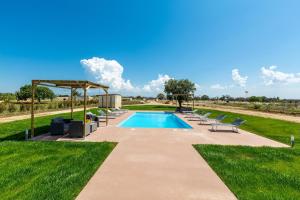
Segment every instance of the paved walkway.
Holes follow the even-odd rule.
[[[239,144],[244,145],[260,146],[265,145],[277,147],[284,147],[286,145],[243,131],[239,134],[228,132],[209,132],[209,126],[199,125],[195,122],[188,122],[195,128],[186,130],[178,129],[132,129],[115,127],[119,122],[128,117],[132,113],[130,112],[116,120],[110,120],[110,127],[102,127],[96,132],[86,138],[87,141],[115,141],[120,143],[117,146],[94,175],[78,196],[77,200],[141,200],[196,200],[230,200],[236,198],[200,155],[196,151],[191,144],[228,144],[235,145]]]

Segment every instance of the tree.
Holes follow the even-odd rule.
[[[44,99],[50,99],[52,100],[55,96],[54,92],[50,89],[47,87],[37,86],[35,92],[35,96],[38,100],[39,102]],[[25,85],[21,87],[19,91],[16,92],[16,96],[18,100],[26,100],[32,97],[32,86],[30,85]]]
[[[201,98],[201,100],[209,100],[210,99],[208,95],[202,95]]]
[[[165,95],[163,93],[159,93],[157,96],[157,99],[161,100],[165,99]]]
[[[188,80],[189,79],[174,80],[176,79],[171,79],[166,82],[165,81],[165,85],[164,92],[168,95],[180,94],[176,96],[180,109],[182,107],[182,103],[183,101],[188,99],[188,95],[189,95],[195,92],[196,90],[195,84]]]
[[[16,92],[17,101],[18,100],[26,100],[30,98],[31,98],[32,94],[32,92],[31,85],[25,85],[21,87],[20,87],[19,91]]]
[[[54,92],[50,89],[47,87],[43,87],[39,86],[36,88],[36,92],[35,95],[39,102],[41,102],[41,100],[48,99],[53,100],[53,99],[55,96]]]

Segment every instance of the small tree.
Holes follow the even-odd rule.
[[[161,100],[165,99],[165,95],[163,93],[159,93],[157,96],[157,99]]]
[[[182,106],[182,103],[183,101],[188,99],[188,95],[195,92],[196,91],[195,84],[188,80],[189,79],[184,79],[180,80],[170,79],[165,83],[165,87],[164,91],[168,96],[174,94],[180,94],[176,96],[177,102],[178,100],[179,108],[183,107]]]
[[[36,94],[35,94],[37,99],[38,99],[39,102],[41,102],[41,100],[48,99],[53,100],[53,99],[55,96],[54,92],[50,89],[48,87],[44,87],[38,86],[36,89]]]
[[[32,94],[32,92],[31,85],[25,85],[21,87],[20,86],[20,90],[16,92],[17,101],[18,100],[26,100],[30,98],[31,98]]]
[[[207,95],[202,95],[201,98],[201,100],[209,100],[209,96]]]
[[[50,89],[46,87],[38,86],[37,86],[35,91],[35,95],[39,102],[44,99],[50,99],[52,100],[55,96],[54,92]],[[21,87],[19,91],[16,92],[16,96],[18,100],[26,100],[32,97],[32,86],[30,85],[25,85]]]

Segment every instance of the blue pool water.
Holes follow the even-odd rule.
[[[163,112],[136,112],[127,119],[122,122],[118,125],[119,127],[132,128],[183,128],[188,129],[193,128],[175,115],[171,113]]]

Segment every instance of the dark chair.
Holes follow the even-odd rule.
[[[63,135],[67,133],[69,129],[69,124],[71,120],[70,119],[66,119],[58,117],[56,118],[55,118],[51,120],[50,129],[50,134],[53,135]]]
[[[86,119],[88,119],[96,123],[97,127],[100,127],[100,117],[95,114],[94,114],[90,112],[86,114]]]
[[[83,121],[77,121],[73,120],[73,122],[72,120],[69,126],[69,136],[72,137],[80,137],[80,138],[84,137],[84,128],[85,130],[85,134],[87,135],[91,133],[92,132],[92,128],[93,126],[97,128],[95,123],[86,123],[85,128],[84,125]],[[93,124],[95,125],[92,125]]]

